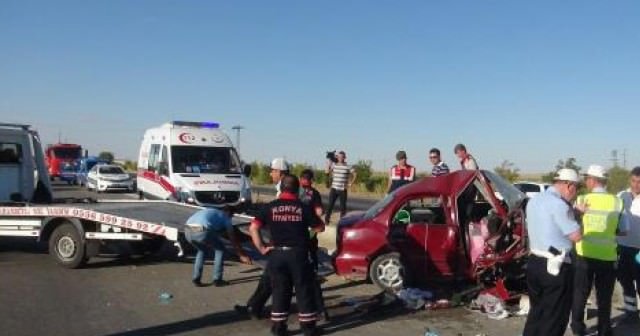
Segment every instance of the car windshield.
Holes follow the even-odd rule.
[[[54,154],[55,157],[61,159],[77,159],[81,157],[81,148],[77,147],[72,147],[68,148],[57,148],[53,150]]]
[[[514,184],[514,186],[523,192],[540,192],[540,186],[535,184],[525,183],[517,183],[519,184]]]
[[[394,192],[387,194],[384,198],[375,203],[372,207],[367,210],[363,218],[364,219],[371,219],[377,215],[390,203],[391,203],[395,196],[395,192]]]
[[[171,156],[173,171],[175,173],[193,173],[216,174],[241,173],[240,163],[234,148],[224,147],[179,146],[173,146],[171,149]]]
[[[489,171],[484,171],[484,174],[490,182],[495,192],[499,193],[505,202],[509,210],[512,211],[517,208],[526,197],[526,195],[519,190],[501,177],[494,173]]]
[[[99,167],[99,173],[102,174],[125,174],[124,170],[122,168],[115,166],[108,166],[104,167]]]
[[[73,164],[69,163],[63,163],[65,164],[61,164],[61,170],[67,172],[75,172],[76,168],[77,167]]]

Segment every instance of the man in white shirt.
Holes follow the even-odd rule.
[[[637,298],[640,294],[640,264],[636,261],[636,257],[640,251],[640,167],[636,167],[632,169],[628,189],[619,193],[618,197],[622,199],[623,205],[622,222],[626,223],[626,235],[618,237],[619,253],[618,278],[623,289],[624,301],[624,309],[625,313],[624,318],[624,322],[638,322],[640,319],[638,313],[637,302]]]
[[[344,151],[340,151],[336,156],[337,162],[329,161],[326,169],[326,173],[332,175],[332,181],[327,208],[325,215],[325,224],[329,226],[332,212],[336,201],[339,197],[340,203],[340,217],[342,217],[346,214],[347,204],[347,195],[349,189],[355,181],[357,177],[355,169],[346,163],[346,154]]]

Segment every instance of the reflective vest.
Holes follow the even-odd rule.
[[[617,261],[617,252],[616,233],[619,222],[619,218],[623,208],[622,201],[616,196],[606,193],[590,193],[578,197],[577,204],[588,204],[588,209],[582,218],[583,239],[576,244],[576,252],[580,256],[606,261]]]
[[[397,165],[394,165],[391,169],[390,173],[391,185],[389,191],[389,193],[402,186],[411,182],[415,181],[415,167],[407,164],[404,168]]]

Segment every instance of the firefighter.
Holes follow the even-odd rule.
[[[268,265],[267,265],[258,283],[258,285],[249,299],[246,305],[235,305],[234,308],[236,312],[243,315],[247,314],[254,319],[262,319],[265,315],[265,306],[272,294],[271,279]],[[279,197],[281,193],[281,182],[283,178],[289,174],[290,166],[288,162],[283,158],[274,158],[270,165],[271,170],[270,174],[276,190],[276,197]]]
[[[301,186],[300,191],[300,199],[305,205],[310,206],[315,213],[320,219],[323,214],[323,208],[321,196],[317,189],[313,188],[314,172],[310,169],[304,169],[300,176],[300,182]],[[329,319],[329,314],[325,308],[324,301],[322,294],[321,284],[317,277],[319,269],[319,257],[318,259],[319,243],[317,234],[314,230],[310,230],[310,254],[312,265],[312,267],[316,274],[316,285],[314,288],[316,303],[318,309],[318,313],[321,313],[327,322]]]
[[[622,201],[614,195],[607,193],[605,186],[607,174],[604,168],[598,165],[590,165],[585,176],[585,183],[590,193],[578,197],[577,204],[586,208],[586,212],[582,215],[582,222],[583,236],[582,240],[576,243],[576,251],[573,300],[571,318],[571,328],[574,335],[586,335],[586,326],[584,322],[584,314],[586,303],[592,288],[595,284],[598,313],[597,335],[602,336],[612,335],[610,315],[611,311],[612,297],[616,278],[615,265],[617,258],[617,248],[616,235],[623,206]],[[624,229],[620,228],[622,233]]]
[[[314,273],[309,258],[309,228],[313,229],[317,232],[324,231],[324,224],[311,208],[303,204],[298,197],[300,186],[298,178],[287,174],[281,181],[281,193],[279,198],[269,203],[251,223],[250,231],[253,242],[258,251],[264,255],[268,255],[268,271],[271,277],[273,293],[273,303],[271,313],[272,326],[271,333],[278,336],[287,335],[287,323],[293,290],[295,287],[296,301],[298,306],[300,326],[305,336],[318,335],[319,331],[316,326],[317,310],[313,293]],[[272,246],[265,246],[259,229],[263,226],[270,231]]]

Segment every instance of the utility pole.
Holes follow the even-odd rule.
[[[236,125],[231,128],[236,131],[236,143],[237,151],[240,152],[240,131],[246,127],[240,125]]]
[[[613,150],[611,154],[612,155],[612,159],[611,160],[613,164],[613,167],[618,167],[618,152],[617,150]]]
[[[627,159],[626,148],[624,148],[623,151],[623,168],[627,169],[626,168],[627,164]]]

